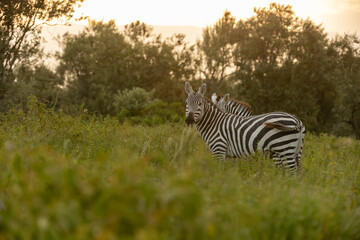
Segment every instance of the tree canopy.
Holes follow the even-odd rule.
[[[154,90],[155,97],[169,102],[179,100],[183,94],[183,86],[181,82],[191,74],[191,70],[188,64],[191,60],[191,50],[186,47],[183,35],[177,35],[167,40],[162,40],[161,36],[152,34],[152,28],[143,23],[136,22],[126,26],[121,33],[113,21],[106,23],[92,21],[88,27],[81,33],[77,35],[65,35],[62,43],[64,51],[59,56],[60,64],[57,70],[65,81],[66,91],[66,99],[71,100],[70,104],[85,104],[89,110],[103,114],[114,114],[113,102],[115,94],[119,91],[137,86],[148,91]]]
[[[40,1],[36,0],[29,0],[25,1],[21,0],[2,0],[0,3],[0,84],[0,102],[3,102],[7,89],[11,88],[14,81],[14,68],[18,65],[25,62],[30,61],[33,56],[39,52],[40,43],[41,39],[40,35],[41,30],[40,25],[47,23],[55,19],[63,18],[65,20],[72,19],[75,5],[84,1],[85,0],[44,0]]]

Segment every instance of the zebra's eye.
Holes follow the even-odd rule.
[[[202,106],[202,103],[199,103],[199,106]]]

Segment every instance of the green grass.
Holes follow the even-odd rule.
[[[292,176],[276,169],[271,160],[258,156],[245,160],[229,159],[222,164],[213,158],[194,128],[188,128],[183,125],[163,125],[152,127],[134,126],[118,123],[117,119],[107,118],[100,119],[90,116],[85,112],[76,117],[50,111],[32,102],[29,113],[13,112],[2,117],[0,129],[0,239],[221,239],[360,239],[360,142],[347,138],[338,138],[326,135],[318,136],[307,134],[302,158],[303,170],[300,175]]]

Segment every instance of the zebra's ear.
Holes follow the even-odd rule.
[[[215,93],[213,93],[211,99],[214,104],[217,104],[217,94]]]
[[[185,91],[188,95],[189,94],[193,92],[193,90],[191,86],[187,81],[185,84]]]
[[[223,99],[225,103],[228,102],[230,97],[229,98],[229,93],[228,93],[224,95]]]
[[[203,96],[205,95],[206,91],[206,85],[204,82],[200,87],[198,92]]]

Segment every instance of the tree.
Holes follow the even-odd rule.
[[[334,51],[334,58],[337,64],[336,75],[338,82],[338,96],[335,107],[333,111],[337,119],[337,123],[334,128],[335,133],[342,135],[354,134],[357,139],[360,139],[360,94],[359,96],[360,88],[360,39],[354,34],[350,35],[346,34],[342,37],[336,36],[331,45]],[[350,127],[349,131],[345,130]]]
[[[84,104],[89,111],[107,114],[113,110],[113,95],[120,89],[128,88],[131,84],[131,82],[128,74],[132,74],[128,70],[130,64],[128,60],[130,55],[131,48],[130,44],[125,41],[125,37],[119,33],[114,21],[106,23],[91,21],[88,27],[82,32],[77,35],[64,34],[62,44],[63,50],[62,54],[57,54],[60,61],[57,71],[62,78],[65,79],[65,89],[64,102],[68,105],[79,105]]]
[[[292,72],[290,89],[294,96],[297,100],[293,102],[294,111],[304,118],[308,123],[308,129],[317,132],[330,132],[335,121],[335,117],[333,111],[337,94],[337,80],[335,77],[335,70],[338,67],[332,55],[327,36],[323,29],[320,25],[316,25],[308,19],[301,21],[301,27],[291,45],[290,55],[292,62],[291,68]]]
[[[10,85],[5,94],[4,103],[5,107],[9,108],[15,106],[24,109],[26,108],[27,102],[28,97],[32,95],[37,97],[37,99],[46,103],[50,106],[53,107],[58,104],[58,96],[63,92],[59,85],[63,82],[57,75],[46,66],[42,64],[33,67],[25,64],[18,67],[14,73],[16,81]]]
[[[0,85],[0,101],[4,99],[4,95],[6,91],[14,81],[13,71],[16,65],[30,58],[34,54],[38,52],[38,48],[40,44],[40,39],[39,34],[41,30],[40,26],[53,20],[61,18],[65,20],[71,19],[75,4],[83,2],[84,0],[39,0],[2,0],[0,3]]]
[[[303,120],[308,130],[320,132],[330,129],[331,123],[332,109],[336,92],[331,73],[334,66],[328,54],[328,42],[323,28],[308,19],[304,20],[296,17],[291,7],[273,3],[267,8],[254,8],[255,15],[245,20],[240,20],[237,24],[234,35],[236,46],[234,52],[236,71],[235,76],[238,81],[236,87],[239,97],[251,104],[256,113],[275,111],[285,111],[295,114]]]
[[[236,21],[229,11],[225,11],[223,17],[216,22],[213,26],[209,26],[203,29],[202,40],[198,40],[197,45],[198,54],[196,61],[198,73],[198,78],[202,81],[207,83],[208,87],[216,92],[222,89],[226,89],[225,83],[229,84],[229,81],[234,72],[233,50],[234,46],[233,37]]]
[[[152,28],[138,21],[125,26],[124,34],[129,40],[132,46],[132,61],[129,62],[132,64],[132,71],[135,75],[131,80],[135,86],[141,87],[148,91],[152,91],[154,88],[156,98],[169,102],[178,101],[182,101],[183,93],[183,81],[193,78],[193,70],[191,67],[193,59],[193,47],[188,45],[184,40],[185,36],[181,34],[175,34],[170,38],[162,40],[160,35],[156,35],[152,33]]]
[[[67,98],[72,100],[68,104],[85,104],[89,111],[105,114],[117,115],[113,104],[115,95],[119,91],[136,87],[142,88],[149,92],[153,90],[156,98],[169,102],[182,100],[183,93],[183,85],[181,81],[188,78],[192,73],[188,63],[191,59],[192,50],[184,43],[184,35],[174,35],[171,39],[161,40],[161,36],[152,34],[151,28],[139,21],[126,26],[124,31],[120,32],[113,21],[106,23],[92,21],[84,31],[78,35],[65,35],[62,42],[64,51],[59,57],[60,65],[57,71],[66,81]]]

